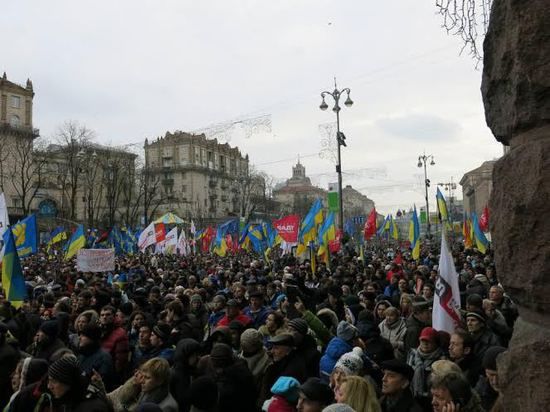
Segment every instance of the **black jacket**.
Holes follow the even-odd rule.
[[[397,396],[393,397],[382,396],[380,400],[381,408],[383,412],[422,412],[423,410],[419,404],[415,401],[412,394],[408,388],[401,393]]]
[[[422,329],[430,325],[421,321],[413,315],[408,318],[406,322],[406,326],[407,330],[404,339],[404,348],[405,356],[407,357],[410,350],[418,348],[419,342],[419,337]]]
[[[307,374],[307,370],[305,360],[294,351],[293,350],[290,354],[281,360],[273,363],[267,368],[263,378],[260,396],[261,401],[263,401],[271,396],[271,388],[276,381],[281,376],[286,376],[296,378],[301,384],[305,381]]]

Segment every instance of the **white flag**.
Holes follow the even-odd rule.
[[[142,232],[139,237],[138,242],[138,246],[141,251],[144,251],[147,247],[156,243],[155,228],[154,223],[150,223]]]
[[[434,329],[453,333],[460,322],[460,295],[458,277],[452,255],[449,250],[445,236],[445,231],[442,231],[441,252],[439,263],[439,275],[435,287],[432,318],[432,325]]]
[[[176,252],[176,248],[178,243],[178,238],[177,227],[175,227],[167,233],[165,240],[164,249],[164,253],[167,254],[173,254]]]
[[[178,240],[177,249],[178,254],[183,256],[187,256],[188,254],[188,248],[187,241],[185,233],[185,230],[182,230],[180,236]]]

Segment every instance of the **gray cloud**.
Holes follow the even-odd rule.
[[[428,141],[451,140],[457,137],[461,130],[461,126],[453,120],[446,119],[430,114],[411,114],[405,116],[381,118],[376,121],[376,126],[380,128],[385,132],[399,138],[416,140],[421,141]]]

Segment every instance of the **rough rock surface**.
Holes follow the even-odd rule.
[[[499,379],[505,411],[549,411],[550,398],[550,282],[550,138],[550,0],[494,0],[489,29],[484,45],[484,66],[482,88],[487,123],[497,140],[509,145],[512,150],[495,164],[490,207],[492,215],[491,228],[497,272],[505,290],[518,305],[520,313],[508,351],[498,359]]]
[[[482,82],[482,90],[487,123],[498,140],[506,144],[517,134],[543,124],[550,124],[550,32],[550,0],[494,0],[489,27],[484,44],[484,64]]]

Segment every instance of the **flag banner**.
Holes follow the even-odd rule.
[[[9,225],[9,222],[8,211],[5,199],[4,193],[0,193],[0,237],[1,237]]]
[[[488,207],[489,206],[485,206],[481,215],[479,219],[479,226],[483,233],[484,232],[488,232],[489,230],[489,221],[490,215]]]
[[[409,229],[409,239],[412,257],[415,260],[419,260],[420,256],[420,226],[417,215],[416,206],[414,206],[414,210],[410,220]]]
[[[65,260],[68,260],[77,254],[78,250],[84,248],[86,241],[84,234],[84,228],[82,224],[80,226],[79,224],[69,240],[64,247],[65,251]]]
[[[289,215],[277,220],[273,220],[273,226],[278,233],[281,238],[286,242],[290,243],[294,243],[298,241],[298,231],[299,227],[300,219],[298,215]]]
[[[77,257],[76,261],[77,265],[77,270],[81,272],[106,272],[115,270],[115,249],[80,249],[77,253]]]
[[[155,235],[156,243],[159,243],[165,240],[166,236],[166,231],[165,224],[163,223],[158,223],[160,224],[155,224]]]
[[[433,328],[439,331],[444,331],[450,334],[454,332],[456,327],[460,325],[460,294],[458,278],[453,258],[448,248],[444,230],[442,233],[441,252],[439,263],[439,276],[436,282],[432,316],[432,322]]]
[[[141,233],[138,240],[138,246],[141,251],[142,251],[149,246],[155,244],[156,242],[155,230],[155,226],[154,223],[152,223],[144,229]]]
[[[5,230],[3,237],[4,246],[3,249],[4,254],[2,258],[2,288],[3,288],[6,300],[10,302],[15,308],[20,308],[26,296],[26,286],[22,271],[19,257],[16,251],[14,236],[12,230]]]
[[[36,215],[32,215],[13,225],[11,229],[13,233],[18,254],[20,258],[28,256],[38,251],[38,232]]]
[[[376,222],[377,213],[375,208],[373,208],[370,213],[365,224],[364,231],[364,238],[365,240],[369,240],[371,238],[375,235],[377,231]]]
[[[175,254],[176,252],[176,248],[178,243],[178,239],[177,226],[175,226],[171,231],[166,234],[164,247],[164,253],[167,254]]]

